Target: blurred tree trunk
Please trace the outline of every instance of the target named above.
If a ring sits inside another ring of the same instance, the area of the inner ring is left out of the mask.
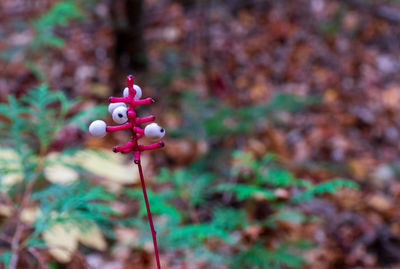
[[[115,91],[120,91],[121,81],[124,82],[124,77],[129,73],[136,73],[145,70],[147,66],[147,60],[145,47],[145,43],[143,37],[143,10],[144,0],[127,0],[115,1],[115,0],[111,2],[112,17],[115,29],[115,40],[114,63],[113,78]]]

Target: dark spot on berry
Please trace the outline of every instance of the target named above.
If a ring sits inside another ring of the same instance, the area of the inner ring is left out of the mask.
[[[118,115],[121,119],[123,116],[120,112]]]
[[[160,131],[162,133],[165,131],[164,128],[161,128]]]

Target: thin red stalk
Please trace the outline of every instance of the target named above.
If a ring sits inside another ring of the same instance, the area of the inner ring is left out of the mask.
[[[140,177],[143,194],[146,206],[147,214],[149,223],[151,230],[154,248],[156,258],[157,266],[158,269],[161,269],[158,250],[156,235],[156,232],[154,228],[150,206],[148,200],[146,188],[143,173],[140,158],[137,163]]]

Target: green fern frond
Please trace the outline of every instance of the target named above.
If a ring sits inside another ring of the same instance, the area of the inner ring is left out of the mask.
[[[153,213],[159,215],[166,215],[169,217],[169,221],[177,225],[181,220],[181,216],[180,212],[163,197],[159,195],[148,189],[147,193],[149,201]],[[127,189],[124,193],[132,198],[138,200],[140,205],[139,211],[138,215],[142,217],[147,215],[146,207],[145,202],[144,204],[142,190],[136,189]]]
[[[57,26],[62,26],[67,24],[70,20],[74,19],[78,19],[82,17],[82,13],[74,1],[66,0],[54,4],[44,15],[34,22],[35,29],[42,30],[52,27]]]
[[[248,222],[244,211],[228,207],[218,207],[214,209],[212,221],[213,222],[209,225],[217,227],[226,231],[233,231],[247,226]]]
[[[273,249],[266,249],[260,244],[253,245],[252,247],[245,251],[243,251],[237,255],[232,259],[231,268],[255,268],[259,269],[268,268],[280,268],[284,267],[295,268],[300,268],[305,262],[301,256],[296,249],[295,245],[288,244],[282,243],[277,247]]]
[[[64,45],[64,39],[55,35],[52,31],[54,27],[59,26],[64,26],[72,20],[80,19],[84,16],[82,12],[74,1],[65,0],[54,4],[45,14],[38,19],[32,22],[36,31],[35,37],[32,43],[32,48],[37,49],[42,46],[61,47]]]
[[[278,167],[271,167],[264,172],[266,173],[261,174],[259,178],[257,178],[257,182],[264,183],[265,183],[274,187],[286,187],[290,186],[294,184],[296,180],[293,174],[286,170]]]
[[[231,244],[232,240],[227,232],[223,229],[210,225],[206,223],[201,224],[191,224],[180,227],[175,227],[170,229],[170,233],[164,238],[169,242],[169,246],[174,247],[190,246],[192,247],[201,244],[205,240],[211,238],[218,238]]]
[[[37,192],[32,195],[32,201],[36,200],[40,201],[40,207],[41,217],[37,219],[34,225],[36,235],[40,234],[42,231],[56,222],[73,222],[80,223],[88,221],[93,221],[97,223],[107,223],[111,222],[111,216],[120,214],[104,202],[115,200],[115,195],[105,191],[103,187],[95,187],[83,182],[79,182],[69,185],[59,185],[53,184],[41,191]]]
[[[284,209],[275,213],[268,217],[268,218],[265,222],[266,225],[272,228],[276,227],[278,221],[284,221],[296,224],[300,224],[310,219],[302,213],[300,211],[288,209]]]
[[[156,178],[161,182],[173,182],[173,188],[169,190],[162,192],[169,194],[170,198],[181,198],[188,202],[193,206],[196,206],[204,202],[206,198],[210,192],[210,187],[214,181],[215,177],[213,174],[209,173],[198,174],[193,172],[189,169],[184,169],[175,171],[171,171],[166,169],[161,169],[159,176]]]
[[[9,264],[11,260],[12,253],[11,250],[7,250],[3,252],[0,256],[0,264],[1,264],[5,267],[3,268],[8,268]]]
[[[292,198],[292,201],[297,202],[301,202],[308,201],[312,199],[317,195],[323,194],[326,193],[334,193],[340,189],[342,188],[346,188],[357,189],[359,188],[358,184],[351,180],[338,178],[339,179],[335,179],[324,182],[314,186],[298,195]]]

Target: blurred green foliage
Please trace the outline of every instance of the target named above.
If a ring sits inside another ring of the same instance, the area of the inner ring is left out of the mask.
[[[47,75],[43,70],[39,62],[47,61],[49,56],[49,52],[56,49],[60,49],[64,47],[66,37],[59,33],[59,28],[66,28],[71,22],[83,19],[85,12],[84,7],[93,1],[85,1],[87,2],[68,0],[63,0],[55,3],[45,12],[40,17],[32,19],[17,19],[16,24],[18,27],[17,31],[32,29],[33,33],[32,40],[29,42],[9,47],[9,48],[0,52],[0,58],[4,60],[9,61],[19,57],[23,58],[23,64],[41,81],[47,81]]]
[[[61,185],[53,184],[46,188],[36,192],[32,196],[32,201],[40,201],[40,209],[41,215],[34,224],[34,232],[33,236],[37,236],[50,227],[59,222],[72,224],[82,228],[93,221],[102,227],[106,227],[110,228],[113,222],[111,216],[120,214],[112,209],[108,202],[116,200],[116,196],[108,192],[102,187],[92,185],[84,181],[68,185]]]
[[[324,193],[332,193],[343,187],[357,188],[356,184],[350,180],[336,179],[319,184],[315,184],[305,179],[298,179],[281,164],[277,156],[269,154],[258,160],[248,153],[237,151],[232,156],[236,163],[231,167],[230,177],[225,179],[214,173],[209,173],[196,169],[196,163],[184,169],[173,171],[163,168],[157,178],[159,183],[168,184],[164,188],[156,193],[149,192],[150,201],[154,214],[158,216],[156,225],[159,231],[162,247],[169,250],[176,248],[181,250],[190,248],[195,253],[202,253],[193,257],[183,257],[183,259],[209,260],[209,268],[217,267],[221,264],[229,263],[232,268],[281,268],[285,266],[292,268],[299,268],[305,263],[300,252],[313,246],[308,240],[291,241],[283,236],[278,239],[273,238],[280,243],[273,247],[265,247],[269,244],[263,238],[250,243],[245,239],[243,233],[247,228],[256,226],[278,234],[280,229],[278,222],[283,221],[298,224],[313,221],[312,217],[306,215],[297,208],[296,204],[309,201]],[[266,217],[260,217],[251,212],[253,205],[262,203],[270,211]],[[138,200],[141,196],[141,190],[126,190],[127,195]],[[290,194],[287,199],[277,196],[275,191],[279,188],[284,188]],[[140,202],[139,216],[144,218],[146,213],[144,203]],[[144,227],[147,219],[143,218],[140,225],[137,220],[133,225]],[[143,234],[142,243],[149,239],[150,234]],[[214,250],[208,247],[209,242],[213,242]],[[226,244],[230,246],[229,251],[222,247]],[[205,216],[199,216],[200,212],[206,212]]]
[[[72,20],[80,19],[83,17],[83,13],[80,9],[75,1],[66,0],[68,1],[61,1],[56,3],[45,13],[39,18],[33,21],[33,25],[35,30],[35,35],[33,41],[31,45],[32,49],[36,50],[47,46],[52,47],[57,47],[59,48],[64,46],[64,39],[54,33],[55,27],[60,26],[65,26]]]
[[[41,237],[42,233],[57,223],[69,223],[83,229],[90,223],[95,223],[100,227],[104,229],[104,233],[112,233],[113,216],[118,215],[110,207],[109,202],[117,199],[114,195],[108,192],[102,187],[88,181],[80,181],[68,185],[52,183],[46,180],[45,168],[52,163],[46,159],[50,147],[61,130],[72,125],[80,126],[94,116],[104,115],[106,111],[105,106],[96,106],[81,112],[73,116],[67,116],[68,112],[77,105],[76,101],[69,100],[63,92],[50,90],[45,84],[30,90],[26,95],[19,99],[9,94],[8,104],[0,104],[0,134],[2,147],[0,161],[0,198],[8,197],[7,201],[17,210],[23,206],[38,204],[39,214],[32,225],[33,231],[23,247],[37,247],[44,244]],[[6,265],[10,259],[10,252],[6,251],[2,255],[0,261]],[[73,150],[65,144],[65,149],[59,156],[69,156]],[[33,188],[30,194],[26,190],[31,183]],[[22,204],[23,197],[28,198],[28,204]],[[22,180],[15,179],[10,182],[10,174]],[[0,227],[8,225],[7,221],[1,223]],[[83,168],[73,167],[79,173]],[[84,178],[85,172],[79,175]],[[8,219],[14,221],[13,216]]]

